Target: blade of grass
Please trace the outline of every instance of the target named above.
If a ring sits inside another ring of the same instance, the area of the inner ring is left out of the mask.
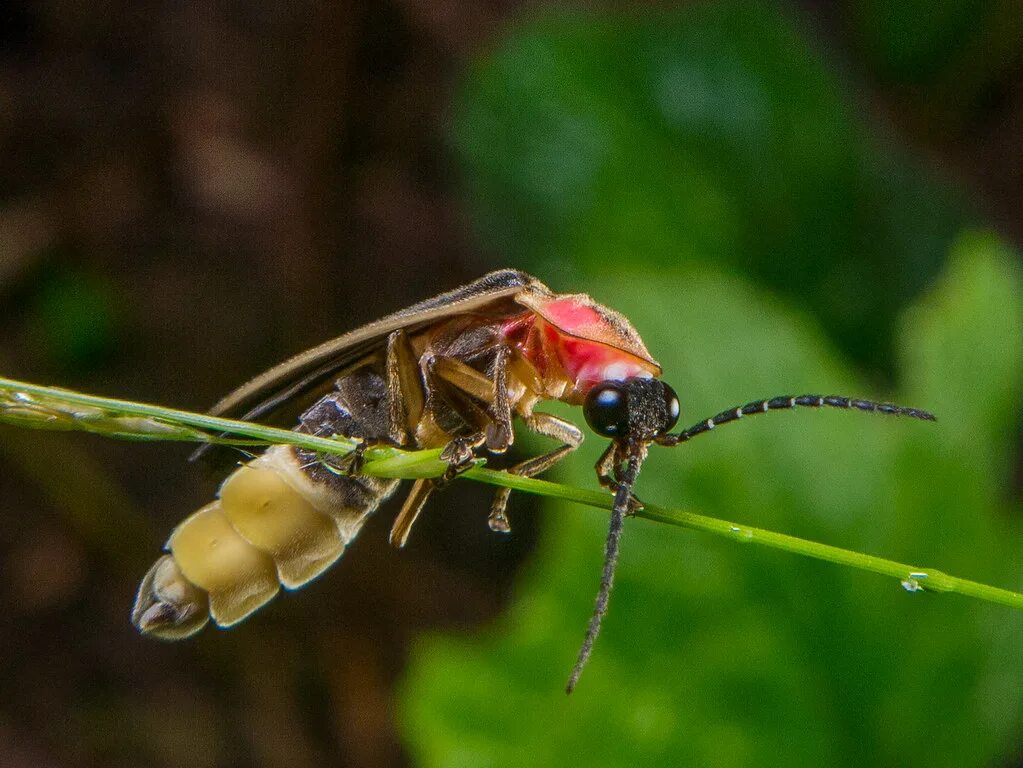
[[[666,507],[645,503],[644,508],[635,513],[634,517],[721,536],[740,543],[760,545],[899,579],[906,591],[952,592],[1023,610],[1023,594],[950,575],[933,568],[915,566],[763,529]],[[475,468],[464,473],[467,478],[548,497],[562,499],[602,509],[610,509],[614,500],[611,496],[599,491],[582,489],[533,478],[525,478],[504,472],[481,468]]]
[[[289,444],[325,453],[342,454],[352,451],[356,442],[338,437],[324,438],[253,423],[221,418],[153,405],[90,395],[0,378],[0,422],[23,427],[88,431],[119,439],[142,440],[181,440],[248,446]],[[951,592],[1018,609],[1023,609],[1023,594],[946,574],[939,570],[902,563],[788,535],[675,509],[646,504],[635,516],[651,521],[706,532],[742,543],[755,544],[898,579],[907,591]],[[582,489],[477,466],[464,473],[465,478],[548,497],[562,499],[601,509],[611,509],[612,497],[602,491]],[[379,477],[408,478],[440,476],[447,466],[439,460],[440,449],[408,451],[392,448],[371,448],[361,472]]]

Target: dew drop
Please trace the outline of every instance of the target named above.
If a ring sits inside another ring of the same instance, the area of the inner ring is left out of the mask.
[[[752,541],[754,537],[752,529],[744,529],[738,526],[730,526],[730,533],[734,534],[745,541]]]

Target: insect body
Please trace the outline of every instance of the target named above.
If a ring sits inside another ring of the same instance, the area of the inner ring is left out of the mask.
[[[399,482],[357,474],[365,448],[382,443],[411,449],[442,447],[450,478],[471,465],[477,453],[502,454],[514,441],[513,418],[517,416],[526,428],[560,442],[556,449],[511,467],[508,471],[528,477],[547,470],[580,445],[584,433],[575,425],[535,409],[545,399],[582,406],[586,421],[597,434],[612,440],[595,466],[599,482],[615,493],[602,580],[595,611],[568,687],[571,691],[595,641],[610,593],[623,518],[637,502],[630,492],[650,443],[674,446],[725,422],[769,410],[799,406],[852,408],[933,420],[927,412],[868,401],[810,395],[776,398],[733,408],[673,435],[680,405],[673,389],[660,380],[661,369],[627,319],[582,294],[556,295],[536,279],[516,270],[502,270],[320,345],[265,372],[220,401],[210,412],[253,419],[265,416],[284,403],[334,385],[301,414],[296,431],[359,439],[359,449],[340,461],[302,449],[276,445],[237,469],[222,484],[217,499],[182,522],[141,584],[132,616],[140,631],[166,639],[186,638],[212,619],[222,627],[234,625],[271,599],[281,588],[294,589],[312,580],[338,559],[376,507],[396,490]],[[430,494],[443,480],[416,480],[393,524],[390,541],[401,547]],[[498,490],[488,518],[493,530],[509,531],[505,509],[510,491]]]

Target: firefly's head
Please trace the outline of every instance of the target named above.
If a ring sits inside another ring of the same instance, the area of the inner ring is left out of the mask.
[[[646,443],[664,435],[676,425],[681,411],[676,393],[671,387],[659,379],[646,377],[636,377],[623,380],[607,380],[594,385],[587,394],[583,408],[585,418],[590,427],[598,434],[621,443]]]
[[[597,434],[612,440],[597,464],[597,472],[602,484],[613,488],[615,493],[605,554],[605,562],[595,610],[566,689],[570,693],[573,689],[590,654],[607,606],[614,574],[623,519],[634,500],[631,491],[650,442],[664,438],[678,421],[680,408],[676,393],[668,384],[650,376],[634,376],[621,379],[606,379],[592,386],[586,394],[583,408],[586,421]]]

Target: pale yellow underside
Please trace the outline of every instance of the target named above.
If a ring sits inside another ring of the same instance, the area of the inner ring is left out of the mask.
[[[206,506],[188,518],[176,528],[171,537],[169,547],[184,576],[192,583],[209,593],[211,618],[220,626],[230,626],[240,621],[274,597],[280,587],[273,559],[250,544],[233,527],[217,501]]]
[[[220,491],[221,509],[236,531],[253,546],[273,557],[280,583],[288,589],[298,588],[319,575],[343,554],[346,542],[334,520],[318,510],[284,481],[279,472],[269,467],[243,466],[224,482]]]
[[[217,624],[224,627],[237,623],[274,597],[281,585],[293,590],[316,578],[342,555],[346,546],[357,534],[369,512],[356,512],[340,503],[334,491],[326,484],[313,482],[298,464],[294,452],[285,446],[274,446],[252,462],[237,469],[221,486],[219,499],[199,510],[180,524],[172,534],[168,546],[182,574],[191,583],[208,593],[210,615]]]

